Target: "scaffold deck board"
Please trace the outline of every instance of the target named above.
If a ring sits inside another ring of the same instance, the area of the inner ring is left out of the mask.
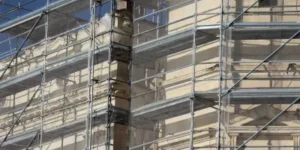
[[[177,97],[155,102],[151,104],[145,105],[132,110],[131,114],[132,118],[132,125],[137,126],[145,123],[154,122],[160,120],[174,117],[189,113],[190,111],[190,102],[192,97],[191,93],[186,95],[180,96]],[[230,101],[231,104],[280,104],[285,103],[287,104],[294,100],[294,98],[298,96],[299,90],[289,91],[291,92],[286,91],[284,92],[290,94],[282,95],[279,91],[273,90],[260,90],[259,92],[256,90],[252,90],[252,92],[248,89],[247,91],[243,90],[235,91],[231,94],[232,98]],[[66,125],[58,127],[54,129],[45,131],[44,136],[44,141],[49,141],[52,139],[58,138],[62,135],[67,135],[71,133],[75,133],[83,130],[85,126],[85,119],[81,119]],[[217,92],[208,92],[206,93],[196,92],[195,99],[195,110],[199,110],[207,108],[215,104],[213,101],[217,101]],[[6,143],[5,141],[4,147],[17,148],[14,146],[28,142],[35,134],[38,130],[33,130],[21,134],[10,137]],[[96,111],[94,115],[96,121],[98,125],[105,123],[106,109],[104,108]],[[245,92],[249,93],[253,93],[252,98],[247,97]],[[208,100],[212,102],[208,106]],[[273,93],[278,93],[277,96]],[[269,97],[265,98],[267,94]]]
[[[295,100],[296,98],[300,96],[299,91],[300,93],[300,89],[281,89],[271,88],[269,89],[266,88],[262,89],[240,89],[234,90],[227,96],[230,96],[230,104],[289,104]],[[216,91],[212,91],[210,92],[196,92],[197,97],[202,98],[208,99],[214,101],[218,101],[218,92]],[[226,100],[226,97],[224,97],[224,100]]]
[[[81,131],[85,128],[85,118],[82,118],[77,120],[70,123],[53,128],[50,130],[45,130],[43,134],[43,142],[48,142],[52,140],[60,137],[63,135],[67,135]],[[3,144],[3,148],[12,149],[20,149],[25,148],[21,145],[26,146],[29,142],[35,135],[38,130],[39,132],[39,129],[32,129],[34,130],[24,132],[17,135],[14,135],[8,138],[8,140]],[[105,124],[106,108],[102,108],[97,110],[94,116],[95,124]]]
[[[187,49],[192,48],[193,38],[193,29],[189,29],[181,31],[175,33],[171,33],[163,37],[140,44],[133,47],[133,57],[137,59],[136,61],[141,62],[147,62],[156,58],[176,53]],[[251,40],[274,39],[287,39],[300,30],[300,28],[294,28],[288,29],[284,27],[278,27],[274,28],[266,27],[258,27],[254,28],[236,28],[226,31],[231,33],[229,40]],[[197,45],[204,44],[218,39],[219,31],[219,26],[213,26],[209,28],[208,27],[198,28],[196,35],[196,41]],[[295,37],[299,38],[300,36]]]
[[[0,97],[4,97],[11,94],[12,93],[16,93],[38,85],[42,82],[41,81],[42,65],[41,67],[33,70],[27,73],[13,77],[4,81],[0,82]],[[85,68],[87,67],[88,51],[83,51],[83,52],[67,57],[48,64],[47,66],[58,63],[65,62],[65,64],[57,66],[57,67],[50,68],[46,71],[49,75],[47,77],[47,81],[53,80],[54,79],[58,77],[56,76],[63,77],[69,74]],[[104,61],[107,60],[109,45],[108,47],[107,45],[100,48],[96,51],[95,52],[95,56],[97,59],[99,63]]]

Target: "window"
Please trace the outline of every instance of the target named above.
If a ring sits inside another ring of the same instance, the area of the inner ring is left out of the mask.
[[[277,6],[278,1],[276,0],[259,0],[259,7],[270,7]]]

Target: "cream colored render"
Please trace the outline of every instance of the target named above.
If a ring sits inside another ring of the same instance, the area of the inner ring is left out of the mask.
[[[43,125],[44,130],[55,129],[81,119],[85,119],[87,114],[87,91],[88,71],[86,62],[86,68],[75,72],[66,76],[62,76],[55,74],[46,74],[46,79],[53,75],[55,79],[46,83],[44,108]],[[46,60],[47,64],[46,71],[54,68],[87,56],[87,54],[81,55],[77,57],[65,60],[58,63],[52,63],[61,59],[78,54],[91,49],[90,33],[90,26],[86,26],[76,31],[70,32],[67,37],[65,34],[50,39],[47,44],[47,55]],[[43,54],[46,49],[45,41],[40,43],[24,48],[24,52],[18,58],[18,65],[13,67],[7,71],[5,78],[6,79],[25,74],[43,66],[44,61]],[[4,136],[14,121],[12,115],[17,116],[23,110],[17,108],[23,107],[32,97],[38,87],[34,87],[27,90],[2,98],[2,108],[3,112],[12,112],[7,115],[2,113],[0,124],[1,130],[0,135]],[[32,103],[28,108],[26,112],[22,117],[17,126],[15,126],[11,136],[40,128],[41,124],[40,105],[41,96],[40,90]],[[71,150],[84,148],[84,141],[85,131],[80,132],[65,136],[61,136],[61,138],[45,143],[43,149],[52,150],[60,149]],[[94,85],[94,110],[106,107],[107,99],[106,95],[107,91],[107,82],[101,82],[103,83]],[[108,31],[108,27],[100,21],[96,25],[97,44],[98,48],[109,44],[109,34],[100,35]],[[94,67],[95,79],[100,81],[108,79],[108,64],[105,60],[103,63],[96,64]],[[103,144],[105,135],[105,129],[104,125],[99,125],[94,128],[94,144],[97,145]],[[111,68],[112,76],[116,76],[117,65],[114,63]],[[128,44],[128,41],[119,38],[115,36],[114,40],[119,43]],[[1,62],[3,65],[8,63],[9,58]],[[72,42],[68,40],[70,37],[77,40]],[[75,41],[84,41],[74,45]],[[109,56],[103,56],[107,61]],[[41,81],[40,77],[35,80]],[[113,99],[112,103],[115,103]]]
[[[47,83],[44,125],[45,129],[55,128],[86,116],[87,68],[64,77],[60,77]],[[163,88],[159,91],[134,100],[132,104],[133,109],[143,105],[152,104],[154,100],[159,101],[173,98],[191,93],[192,55],[192,49],[188,49],[181,52],[157,60],[154,68],[146,73],[142,70],[135,73],[154,74],[165,71],[170,71],[161,78],[156,78],[156,84]],[[225,109],[230,113],[222,119],[229,120],[225,142],[227,146],[235,146],[257,131],[258,127],[262,125],[272,118],[279,112],[284,109],[286,105],[267,105],[250,104],[231,106]],[[246,62],[227,67],[226,77],[242,77],[273,50],[282,44],[285,40],[229,40],[226,44],[226,50],[230,54],[228,61],[237,61]],[[191,115],[187,114],[163,120],[159,124],[163,128],[157,132],[132,130],[135,135],[135,141],[137,145],[160,138],[169,137],[182,133],[184,135],[144,147],[147,150],[168,147],[177,147],[188,143],[189,136],[183,133],[189,131]],[[218,62],[219,43],[217,40],[197,46],[196,55],[196,91],[201,92],[218,91],[218,67],[214,67]],[[300,123],[296,112],[297,104],[283,116],[278,119],[275,125],[270,126],[256,139],[250,142],[249,145],[288,145],[299,144],[300,134]],[[195,133],[195,147],[202,146],[215,145],[216,141],[217,111],[212,108],[207,108],[195,112],[195,130],[200,132]],[[17,69],[11,68],[7,74],[6,78],[23,74],[43,64],[43,52],[46,46],[43,43],[25,48],[25,53],[18,58],[19,65]],[[47,56],[47,63],[90,49],[90,40],[78,45],[63,47],[68,45],[65,35],[51,40],[47,51],[52,54]],[[84,143],[84,131],[60,138],[45,144],[44,148],[50,150],[62,149],[66,150],[83,149]],[[244,81],[238,86],[242,89],[251,88],[284,88],[299,87],[299,81],[269,79],[267,80],[254,80]],[[30,107],[19,125],[14,128],[13,135],[40,127],[40,109],[37,96],[36,104]],[[293,74],[285,72],[289,63],[268,63],[257,69],[263,72],[256,73],[250,77],[296,77],[298,73]],[[36,87],[5,97],[1,107],[11,112],[14,106],[26,103],[34,93]],[[279,15],[274,16],[266,15],[255,16],[247,15],[240,21],[247,22],[293,22],[298,21],[299,16]],[[298,50],[299,40],[294,40],[272,60],[297,60],[300,54]],[[168,16],[169,22],[193,15],[196,8],[192,3],[185,6],[170,10]],[[208,12],[212,13],[219,13],[219,1],[201,0],[198,4],[198,13]],[[193,27],[194,17],[187,20],[168,26],[168,33],[176,33]],[[106,97],[105,98],[106,89],[105,84],[95,86],[95,97],[101,97],[95,101],[95,108],[105,107]],[[220,18],[218,14],[202,15],[197,18],[199,26],[220,23]],[[107,78],[107,62],[95,65],[95,76],[100,80]],[[4,135],[12,121],[12,115],[1,115],[0,134]],[[94,129],[95,144],[100,144],[104,142],[105,126],[101,125]],[[143,82],[140,87],[133,87],[133,95],[146,92],[157,87]],[[85,30],[80,30],[70,36],[78,35],[77,40],[88,39],[88,35]],[[110,37],[106,36],[97,37],[99,46],[104,45]],[[225,81],[224,85],[230,87],[237,79]],[[295,4],[297,0],[287,0],[283,5]],[[97,27],[99,33],[105,31],[100,23]],[[252,4],[255,0],[248,0],[243,4],[246,6]],[[254,8],[250,10],[263,11],[271,8]],[[50,65],[47,69],[65,63],[63,62],[58,64]],[[75,93],[71,91],[77,88],[83,88]],[[70,109],[59,110],[73,104]],[[234,16],[229,16],[228,21],[232,20]],[[61,99],[68,98],[68,103]],[[20,111],[13,111],[17,115]],[[238,70],[235,74],[230,72]],[[66,91],[64,95],[58,95]],[[283,148],[286,150],[295,148]],[[235,1],[231,0],[233,6]],[[116,64],[113,70],[117,69]],[[146,82],[155,82],[151,80]],[[140,39],[144,41],[148,39]],[[27,61],[31,58],[35,59]]]
[[[222,120],[227,122],[226,130],[227,134],[223,136],[225,146],[237,146],[257,131],[259,127],[264,125],[286,107],[288,104],[232,104],[224,109],[229,113],[224,115]],[[165,61],[156,60],[158,64],[153,71],[162,70],[156,73],[165,73],[155,78],[146,81],[158,85],[156,95],[162,95],[158,98],[152,95],[156,101],[167,100],[185,95],[191,94],[192,86],[191,78],[193,73],[192,58],[193,49],[190,48],[163,58]],[[222,84],[227,88],[230,87],[272,52],[286,41],[286,39],[262,40],[233,40],[228,37],[224,43],[224,51],[228,53],[227,60],[225,76],[229,79]],[[287,44],[278,54],[271,59],[272,63],[267,63],[258,68],[256,72],[249,76],[250,80],[243,81],[238,85],[238,89],[277,89],[298,88],[300,84],[299,80],[282,80],[277,78],[298,77],[297,67],[292,69],[296,73],[286,71],[291,61],[299,59],[299,40],[296,39]],[[186,134],[190,129],[190,114],[188,114],[164,120],[158,123],[159,129],[155,132],[145,130],[137,131],[144,137],[144,141],[136,136],[135,143],[137,145],[158,139],[163,142],[158,142],[144,147],[144,149],[175,148],[189,144],[190,135]],[[246,146],[263,146],[270,145],[277,146],[298,145],[299,142],[297,133],[300,132],[300,124],[297,110],[299,107],[297,103],[285,113],[253,140]],[[196,92],[217,92],[219,85],[218,78],[219,72],[218,62],[219,40],[214,41],[197,46],[196,55],[196,81],[195,88]],[[218,115],[216,110],[212,108],[207,108],[195,112],[195,123],[194,146],[196,147],[216,145],[216,135],[217,119]],[[199,15],[197,18],[197,24],[200,28],[206,25],[212,25],[220,23],[220,1],[200,0],[197,6],[197,13],[216,13],[207,15]],[[251,13],[244,16],[236,22],[297,22],[300,16],[293,14],[267,14],[251,15]],[[195,6],[193,2],[178,8],[170,9],[168,17],[170,23],[180,19],[194,15],[195,11]],[[181,31],[193,29],[194,25],[194,17],[167,26],[168,34],[174,34]],[[255,0],[249,0],[245,1],[239,0],[230,0],[231,7],[244,5],[245,9],[255,2]],[[144,97],[136,101],[140,106],[143,99],[145,104],[152,103],[149,94],[145,94]],[[277,3],[282,6],[294,5],[298,2],[295,0],[287,0]],[[273,10],[269,7],[257,7],[248,10],[262,12]],[[225,15],[224,20],[228,22],[234,19],[234,15]],[[295,10],[295,8],[285,8],[273,8],[274,11],[291,10]],[[184,1],[175,1],[170,1],[171,6]],[[240,12],[244,9],[238,10],[231,8],[231,12]],[[291,147],[279,148],[280,149],[298,149]],[[284,60],[287,62],[274,62],[277,60]],[[253,79],[255,78],[275,78],[273,79]],[[137,93],[141,92],[137,89],[133,89]],[[225,4],[225,10],[228,4],[226,0]],[[226,34],[231,34],[229,29]],[[163,66],[163,70],[157,68]],[[168,138],[168,140],[162,140],[162,138]],[[260,149],[269,149],[267,148],[257,148]]]

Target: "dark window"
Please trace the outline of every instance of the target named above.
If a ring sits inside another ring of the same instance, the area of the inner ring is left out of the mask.
[[[259,7],[270,7],[277,6],[277,0],[259,0]]]

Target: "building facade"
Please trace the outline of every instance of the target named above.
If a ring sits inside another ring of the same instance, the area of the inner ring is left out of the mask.
[[[7,150],[29,149],[56,150],[110,150],[193,150],[200,149],[211,150],[215,149],[230,150],[250,149],[275,150],[300,150],[300,113],[299,104],[300,100],[299,55],[300,13],[298,0],[114,0],[47,0],[43,2],[36,0],[26,1],[9,1],[1,0],[0,8],[0,76],[0,149]]]

